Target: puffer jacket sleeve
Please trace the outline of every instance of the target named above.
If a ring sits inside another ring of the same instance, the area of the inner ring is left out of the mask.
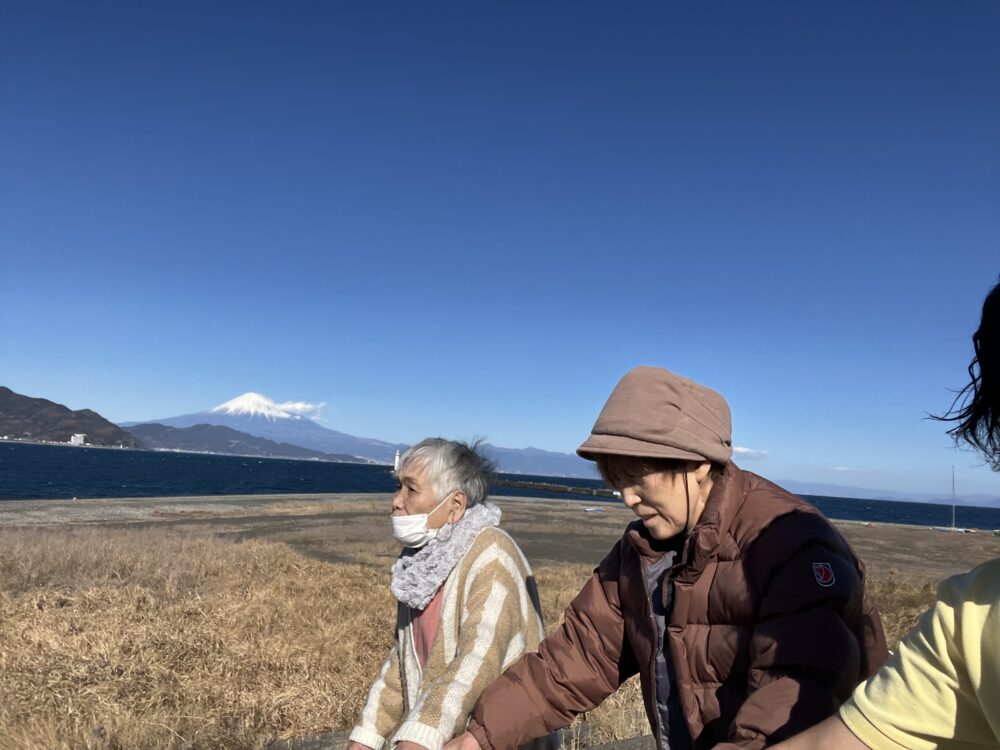
[[[866,622],[871,613],[866,601],[861,572],[849,548],[820,516],[795,512],[775,522],[756,542],[753,553],[748,556],[748,571],[762,598],[750,645],[749,693],[731,726],[727,743],[717,745],[715,750],[758,750],[795,734],[830,716],[867,674],[871,662],[882,662],[886,652],[880,622]]]
[[[620,540],[595,571],[591,578],[565,611],[563,624],[541,643],[537,652],[525,655],[485,690],[475,706],[469,729],[484,750],[502,750],[516,747],[569,724],[576,715],[593,709],[637,671],[636,660],[626,637],[619,595],[622,546],[625,540]]]

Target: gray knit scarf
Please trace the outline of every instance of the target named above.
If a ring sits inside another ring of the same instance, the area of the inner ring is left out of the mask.
[[[436,537],[418,550],[407,548],[392,567],[391,591],[398,601],[416,609],[425,609],[437,591],[464,556],[482,530],[500,525],[501,509],[493,504],[484,502],[468,509],[457,523],[443,526]]]

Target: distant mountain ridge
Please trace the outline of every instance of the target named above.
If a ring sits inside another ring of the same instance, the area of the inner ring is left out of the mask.
[[[233,455],[330,461],[330,462],[367,463],[362,459],[351,455],[325,453],[286,443],[280,443],[240,432],[224,426],[201,424],[186,428],[177,428],[154,423],[137,425],[127,428],[145,447],[155,450],[171,450],[215,453]]]
[[[394,443],[352,435],[324,427],[306,416],[313,406],[301,402],[277,403],[260,394],[251,391],[205,411],[143,422],[126,422],[121,425],[130,429],[141,424],[157,424],[178,428],[188,428],[199,424],[218,425],[257,437],[325,453],[345,454],[380,463],[391,464],[397,451],[404,452],[409,446],[403,443]],[[500,471],[508,473],[595,478],[592,464],[575,455],[531,448],[513,449],[484,444],[484,450],[497,464]]]
[[[206,411],[137,423],[122,423],[126,427],[154,423],[177,428],[186,428],[200,424],[219,425],[254,436],[281,443],[285,443],[324,453],[343,454],[391,465],[397,450],[405,450],[407,446],[354,436],[324,427],[307,417],[281,409],[279,405],[258,394],[249,393]]]
[[[507,473],[559,477],[568,477],[597,479],[598,477],[594,464],[581,458],[577,455],[550,451],[534,448],[514,449],[498,447],[485,442],[482,448],[488,457],[496,463],[500,471]]]
[[[951,496],[941,493],[917,493],[849,486],[826,483],[814,483],[791,480],[773,480],[777,484],[795,494],[873,500],[908,501],[926,503],[951,504]],[[1000,497],[979,494],[969,495],[956,494],[955,500],[957,505],[988,507],[1000,507]]]
[[[32,440],[68,443],[73,434],[84,433],[88,444],[102,446],[121,446],[129,448],[142,447],[138,439],[90,409],[74,411],[63,405],[41,398],[35,398],[19,394],[6,387],[0,386],[0,436]]]
[[[128,422],[117,426],[90,409],[74,411],[46,399],[24,396],[0,385],[0,437],[66,443],[74,433],[84,433],[91,445],[172,450],[348,462],[373,462],[391,464],[396,450],[404,451],[408,445],[357,437],[323,427],[305,415],[316,405],[294,402],[276,404],[260,394],[248,393],[205,412],[149,422]],[[484,443],[483,450],[504,473],[560,477],[597,478],[592,464],[574,455],[532,448],[514,449],[499,447]],[[797,494],[868,500],[897,500],[949,504],[952,499],[943,493],[917,493],[833,484],[776,479],[776,483]],[[962,506],[1000,507],[1000,497],[979,494],[958,496],[954,499]],[[350,446],[358,450],[313,448],[299,440],[322,446]],[[266,431],[273,435],[290,434],[293,439],[283,440],[260,435]]]

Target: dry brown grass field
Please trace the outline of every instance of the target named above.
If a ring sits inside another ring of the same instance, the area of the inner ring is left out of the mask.
[[[0,750],[52,749],[59,750],[262,748],[273,739],[307,735],[350,726],[360,707],[370,681],[390,646],[395,608],[388,590],[388,567],[397,550],[376,525],[363,535],[344,518],[338,523],[327,516],[345,512],[342,505],[305,503],[276,507],[274,516],[296,523],[282,534],[313,533],[316,524],[347,529],[328,556],[316,551],[308,539],[276,539],[240,532],[237,514],[222,526],[198,526],[204,516],[191,515],[192,524],[156,523],[118,528],[82,525],[0,529]],[[515,508],[511,514],[515,538],[519,524],[538,580],[547,626],[556,628],[564,608],[589,574],[592,563],[558,554],[558,543],[538,547],[529,530],[538,527]],[[871,582],[892,643],[908,628],[933,597],[934,583],[887,571]],[[629,738],[648,732],[635,684],[630,684],[588,717],[590,743]],[[590,554],[598,556],[620,530],[624,516],[612,513],[605,519],[582,521],[599,541]],[[363,515],[372,505],[355,505],[352,518]],[[568,520],[558,528],[573,530]]]

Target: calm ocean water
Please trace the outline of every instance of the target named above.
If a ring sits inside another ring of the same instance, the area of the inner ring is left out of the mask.
[[[396,486],[387,466],[379,466],[179,453],[0,443],[0,501],[16,499],[49,499],[244,494],[390,492]],[[951,506],[935,504],[809,496],[803,496],[831,518],[945,527],[951,523]],[[959,506],[955,514],[959,528],[1000,529],[1000,509]],[[496,487],[493,494],[563,499],[576,497],[597,504],[607,499],[517,488]],[[602,486],[598,480],[502,475],[506,479],[542,481],[585,488]]]

